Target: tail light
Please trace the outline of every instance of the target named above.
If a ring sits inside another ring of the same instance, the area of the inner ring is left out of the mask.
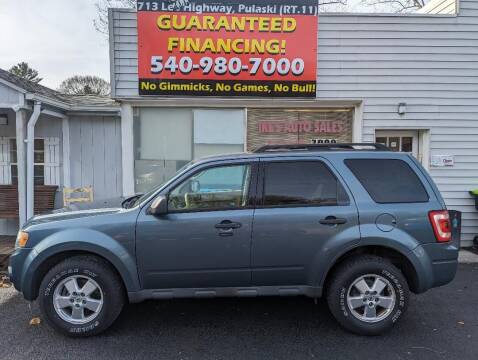
[[[452,233],[451,232],[451,223],[449,214],[447,210],[441,210],[439,211],[433,211],[429,212],[429,218],[434,231],[437,242],[447,242],[451,240]]]

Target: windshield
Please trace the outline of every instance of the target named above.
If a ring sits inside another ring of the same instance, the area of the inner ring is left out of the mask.
[[[131,208],[137,206],[150,197],[155,193],[162,187],[167,183],[189,168],[197,162],[193,160],[185,165],[177,171],[173,177],[154,187],[153,189],[146,193],[140,196],[135,196],[135,200],[130,206]]]

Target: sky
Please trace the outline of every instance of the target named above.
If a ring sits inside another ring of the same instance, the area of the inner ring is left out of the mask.
[[[63,80],[74,75],[97,75],[109,81],[109,54],[108,41],[104,34],[99,33],[94,29],[93,21],[96,17],[95,0],[0,0],[0,68],[7,70],[17,63],[23,61],[29,62],[30,66],[37,70],[44,79],[40,84],[56,89]]]
[[[62,81],[74,75],[93,75],[100,76],[109,82],[109,48],[106,36],[96,31],[93,22],[97,15],[95,0],[0,0],[0,68],[7,70],[17,63],[24,61],[29,63],[31,67],[39,71],[40,76],[44,79],[40,84],[57,89]],[[348,0],[348,11],[365,11],[359,6],[360,0]],[[341,8],[334,11],[345,11]]]

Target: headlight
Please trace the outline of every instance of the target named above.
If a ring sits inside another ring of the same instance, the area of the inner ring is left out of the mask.
[[[17,236],[16,243],[16,248],[24,248],[26,245],[28,241],[29,237],[28,233],[23,231],[19,231]]]

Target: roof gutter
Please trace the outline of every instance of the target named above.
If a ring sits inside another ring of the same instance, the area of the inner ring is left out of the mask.
[[[110,105],[105,106],[103,105],[94,106],[88,105],[81,105],[71,104],[64,102],[53,100],[44,96],[33,93],[26,94],[26,99],[32,101],[38,101],[46,105],[50,105],[52,106],[68,112],[78,112],[82,111],[87,112],[96,111],[105,112],[103,113],[113,112],[118,113],[120,110],[120,106]]]
[[[44,96],[36,94],[37,93],[27,93],[25,97],[27,101],[28,100],[35,101],[39,102],[59,108],[63,110],[70,110],[71,106],[67,103],[61,101],[53,100]]]

